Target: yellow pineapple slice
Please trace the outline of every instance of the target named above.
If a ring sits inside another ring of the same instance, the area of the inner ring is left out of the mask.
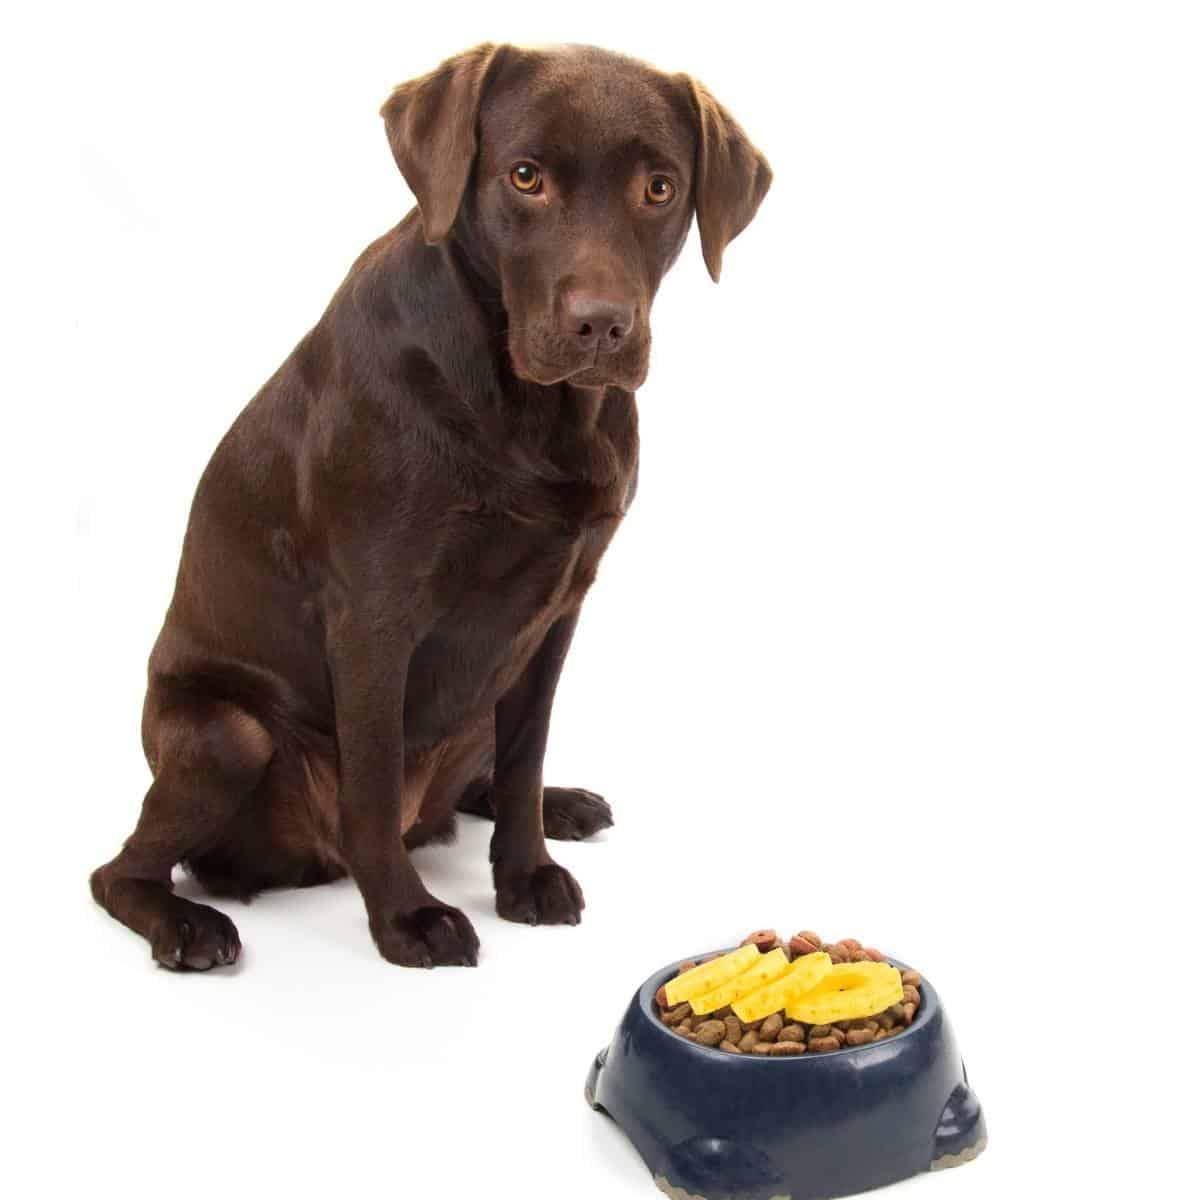
[[[730,1004],[778,978],[790,969],[791,963],[781,948],[777,948],[766,954],[760,954],[758,962],[752,964],[749,968],[722,985],[691,1000],[691,1007],[696,1014],[704,1015]]]
[[[750,1022],[758,1020],[784,1008],[793,998],[807,993],[825,977],[832,967],[830,956],[824,952],[815,952],[800,957],[778,978],[755,991],[733,1002],[733,1011],[741,1021]]]
[[[674,1006],[702,995],[729,981],[749,968],[762,957],[756,946],[748,945],[687,971],[665,985],[668,1004]]]
[[[812,1024],[827,1024],[874,1015],[903,1000],[903,989],[899,971],[888,964],[867,962],[834,965],[814,988],[793,998],[785,1008],[788,1018]]]

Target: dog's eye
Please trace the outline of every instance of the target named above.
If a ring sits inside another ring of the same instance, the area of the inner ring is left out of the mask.
[[[534,164],[527,162],[522,162],[515,165],[510,172],[510,180],[516,189],[525,194],[532,194],[537,192],[541,189],[542,177],[541,172]]]
[[[656,175],[651,178],[647,185],[645,195],[647,203],[658,206],[666,205],[674,198],[676,189],[671,180],[664,176]]]

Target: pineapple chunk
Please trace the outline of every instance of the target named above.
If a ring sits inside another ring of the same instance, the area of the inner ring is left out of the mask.
[[[810,990],[791,999],[786,1008],[786,1014],[791,1019],[812,1024],[826,1024],[869,1016],[880,1012],[901,1001],[903,989],[899,971],[885,963],[851,963],[836,965]]]
[[[691,1001],[692,1010],[699,1015],[707,1014],[730,1004],[778,978],[790,969],[791,964],[782,948],[777,948],[766,954],[760,954],[759,960],[733,979],[702,995],[694,997]]]
[[[665,985],[666,995],[669,1005],[674,1006],[704,994],[729,981],[749,968],[762,957],[756,946],[748,945],[687,971]]]
[[[740,1020],[747,1022],[755,1021],[785,1008],[792,999],[806,993],[819,984],[832,968],[830,956],[822,951],[804,955],[795,961],[780,977],[733,1003],[733,1011]]]

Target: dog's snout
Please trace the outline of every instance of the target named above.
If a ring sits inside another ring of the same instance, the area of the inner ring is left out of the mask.
[[[615,351],[634,327],[634,308],[631,303],[608,297],[573,292],[568,294],[563,305],[565,331],[580,348],[590,350],[598,347],[601,352]]]

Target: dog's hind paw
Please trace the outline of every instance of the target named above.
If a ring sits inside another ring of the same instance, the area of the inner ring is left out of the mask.
[[[543,824],[546,837],[556,840],[583,840],[614,824],[611,806],[599,795],[583,789],[546,787],[543,792]]]
[[[214,908],[171,896],[168,912],[150,937],[153,958],[162,966],[172,970],[204,971],[216,966],[232,965],[238,958],[241,946],[237,929],[230,919]]]
[[[544,832],[546,837],[555,840],[580,841],[614,825],[612,807],[598,794],[578,788],[544,787],[542,799]],[[458,810],[490,820],[495,820],[495,805],[490,781],[480,780],[466,790],[457,805]]]

